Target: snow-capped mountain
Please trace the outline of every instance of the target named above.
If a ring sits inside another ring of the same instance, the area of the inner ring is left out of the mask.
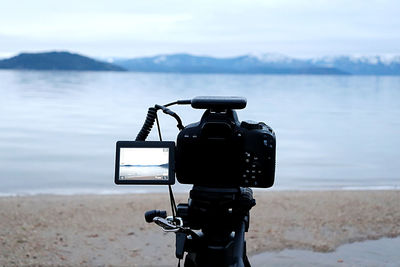
[[[222,73],[245,74],[335,74],[346,74],[346,72],[337,69],[333,67],[318,66],[309,61],[296,59],[283,56],[277,56],[269,54],[263,55],[249,55],[227,58],[217,58],[205,56],[197,56],[186,54],[175,54],[171,55],[160,55],[152,57],[137,58],[122,60],[115,60],[113,63],[132,71],[153,72],[199,73]]]
[[[400,56],[381,56],[378,55],[374,56],[348,56],[326,57],[314,59],[310,61],[317,66],[321,66],[337,68],[351,74],[368,75],[400,75]]]
[[[128,59],[117,59],[112,62],[132,71],[153,72],[203,73],[242,73],[247,74],[251,73],[282,74],[342,74],[365,75],[400,75],[400,55],[396,55],[384,56],[380,55],[370,56],[361,55],[343,56],[334,56],[304,59],[290,57],[280,54],[269,53],[265,54],[253,54],[255,53],[236,57],[224,58],[218,58],[206,56],[197,56],[186,54],[159,55],[152,57],[147,57]]]

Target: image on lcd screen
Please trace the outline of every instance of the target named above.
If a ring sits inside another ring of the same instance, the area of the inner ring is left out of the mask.
[[[168,180],[169,164],[169,148],[120,148],[120,157],[119,176],[119,180]]]

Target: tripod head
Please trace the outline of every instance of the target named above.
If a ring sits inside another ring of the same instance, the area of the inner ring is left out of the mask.
[[[255,204],[255,200],[252,195],[252,192],[250,188],[213,188],[201,186],[194,186],[190,192],[190,196],[188,204],[179,204],[178,206],[177,215],[183,219],[183,224],[193,229],[200,230],[206,233],[216,231],[233,231],[236,223],[241,220],[242,217],[248,215],[249,211]]]

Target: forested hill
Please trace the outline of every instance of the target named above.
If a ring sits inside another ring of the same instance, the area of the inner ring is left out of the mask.
[[[0,69],[14,69],[37,70],[66,70],[89,71],[125,71],[123,67],[100,61],[87,57],[81,55],[68,52],[47,52],[43,53],[22,53],[16,56],[6,59],[0,61]]]

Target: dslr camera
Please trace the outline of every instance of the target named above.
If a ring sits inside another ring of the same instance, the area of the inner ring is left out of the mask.
[[[175,173],[178,181],[183,184],[192,184],[196,186],[217,187],[249,187],[268,188],[274,184],[276,145],[275,134],[271,127],[262,122],[246,121],[240,122],[235,110],[246,108],[247,100],[242,97],[196,97],[190,100],[181,100],[165,105],[156,105],[150,108],[145,122],[135,141],[117,141],[115,184],[175,184]],[[176,147],[174,142],[151,141],[144,142],[157,118],[156,110],[161,110],[165,113],[172,116],[177,120],[180,131],[177,137]],[[174,104],[189,104],[196,109],[206,109],[201,120],[183,127],[180,117],[167,107]]]

